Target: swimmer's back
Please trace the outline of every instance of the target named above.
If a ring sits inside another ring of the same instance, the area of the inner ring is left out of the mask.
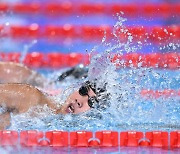
[[[22,64],[11,62],[0,62],[0,83],[25,83],[30,84],[36,86],[43,86],[45,82],[45,80],[41,75],[25,66]]]

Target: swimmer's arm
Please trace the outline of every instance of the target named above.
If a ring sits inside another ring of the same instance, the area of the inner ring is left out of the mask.
[[[0,84],[0,106],[6,107],[9,109],[13,109],[20,113],[25,112],[31,107],[33,106],[46,104],[50,106],[52,105],[51,101],[40,91],[34,87],[31,86],[26,84]]]
[[[7,113],[0,114],[0,130],[3,130],[7,128],[10,124],[10,113],[6,112]]]

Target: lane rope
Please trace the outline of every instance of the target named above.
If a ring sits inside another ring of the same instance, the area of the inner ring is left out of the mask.
[[[169,132],[163,131],[151,131],[147,132],[135,131],[125,131],[121,132],[108,130],[92,132],[93,131],[75,131],[71,132],[63,131],[48,131],[46,132],[33,130],[23,131],[19,131],[21,132],[16,131],[4,130],[5,131],[0,131],[0,146],[16,146],[20,145],[23,147],[45,146],[48,147],[69,147],[67,146],[74,147],[119,147],[117,146],[124,147],[135,147],[144,146],[149,147],[168,148],[172,149],[176,148],[180,148],[180,131],[173,131]]]
[[[0,25],[0,37],[3,38],[9,37],[14,39],[15,40],[34,39],[38,39],[47,38],[48,40],[52,40],[56,41],[60,39],[64,40],[67,38],[76,39],[80,39],[84,41],[97,41],[101,40],[104,36],[105,31],[107,40],[112,39],[113,35],[112,34],[112,30],[120,40],[125,42],[128,40],[129,34],[129,33],[133,36],[133,40],[137,40],[145,43],[145,41],[150,41],[156,43],[161,43],[163,44],[171,42],[178,42],[180,38],[180,26],[178,25],[163,26],[154,26],[150,27],[142,26],[134,26],[128,27],[126,28],[127,32],[121,30],[125,29],[123,27],[119,27],[113,30],[113,27],[110,25],[102,25],[96,26],[88,25],[76,26],[78,25],[65,24],[60,26],[52,25],[41,26],[36,23],[33,23],[29,25],[12,25],[7,28],[7,26],[5,25]]]
[[[30,3],[21,3],[19,2],[14,4],[4,3],[0,2],[0,11],[5,13],[6,12],[11,12],[24,15],[25,14],[33,14],[31,15],[38,14],[44,14],[52,16],[57,15],[55,16],[79,14],[86,15],[97,14],[110,15],[118,13],[121,11],[125,13],[128,16],[135,16],[138,14],[142,14],[146,16],[165,17],[171,16],[172,15],[176,15],[180,14],[180,3],[173,4],[171,3],[167,3],[155,4],[151,3],[143,5],[139,5],[134,3],[126,4],[113,3],[113,4],[93,3],[95,4],[89,3],[76,4],[68,1],[64,1],[66,2],[56,3],[58,2],[45,3],[42,7],[41,3],[36,2]]]
[[[111,58],[112,64],[116,65],[117,69],[124,68],[132,68],[149,67],[161,69],[172,69],[172,70],[180,68],[180,54],[175,52],[172,52],[168,53],[149,53],[149,54],[131,53],[122,55],[118,54],[112,54]],[[56,69],[54,68],[72,67],[77,65],[81,63],[88,66],[90,58],[88,54],[86,54],[74,52],[67,54],[66,54],[59,52],[51,52],[47,53],[39,52],[30,52],[32,53],[27,53],[24,60],[23,61],[24,64],[30,67],[39,68],[49,68]],[[5,61],[20,62],[21,54],[20,52],[10,52],[8,53],[4,52],[0,52],[0,59],[1,61]]]

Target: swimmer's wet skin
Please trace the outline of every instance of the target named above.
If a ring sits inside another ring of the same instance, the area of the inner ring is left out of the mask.
[[[21,113],[28,111],[29,108],[33,106],[47,104],[49,107],[54,108],[54,106],[51,100],[47,97],[40,91],[34,87],[26,84],[17,84],[13,83],[15,84],[0,84],[0,105],[6,109],[9,109],[1,115],[0,120],[0,121],[4,121],[3,119],[4,117],[2,116],[6,115],[6,122],[3,123],[3,125],[0,125],[0,129],[3,129],[9,125],[10,116],[9,116],[12,111],[14,114]],[[12,110],[13,109],[15,110]]]
[[[23,64],[11,62],[0,62],[0,83],[24,83],[29,84],[34,86],[43,87],[44,87],[44,83],[47,83],[45,78],[43,76],[36,72],[23,65]]]
[[[56,102],[48,96],[36,88],[30,85],[24,84],[17,84],[13,83],[15,84],[0,84],[0,106],[4,108],[5,108],[5,112],[3,112],[0,116],[0,121],[4,122],[1,122],[0,129],[4,129],[8,127],[10,124],[10,113],[14,113],[15,114],[27,112],[31,107],[39,105],[43,105],[47,104],[47,106],[53,110],[55,114],[67,114],[69,113],[76,114],[90,110],[91,107],[94,102],[96,95],[93,90],[89,87],[84,88],[82,87],[76,91],[75,91],[69,96],[64,104],[59,108],[57,106],[57,102]]]

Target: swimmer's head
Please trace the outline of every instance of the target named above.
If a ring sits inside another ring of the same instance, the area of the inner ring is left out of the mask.
[[[74,91],[74,92],[70,94],[65,102],[65,104],[61,107],[60,112],[64,114],[69,114],[67,113],[76,114],[82,113],[88,111],[92,108],[94,108],[99,107],[100,103],[99,104],[100,100],[99,99],[101,95],[105,90],[104,88],[100,89],[96,89],[96,85],[95,84],[88,81],[87,81],[78,89]]]

